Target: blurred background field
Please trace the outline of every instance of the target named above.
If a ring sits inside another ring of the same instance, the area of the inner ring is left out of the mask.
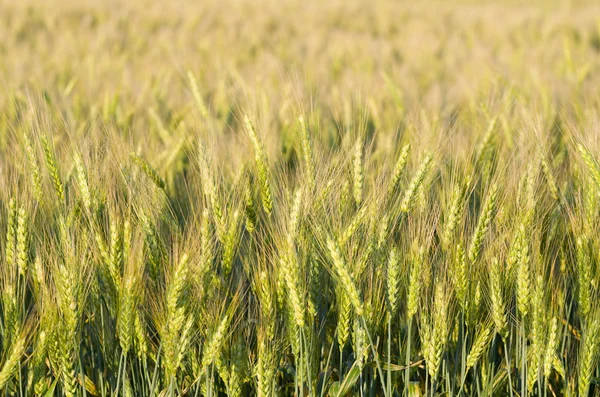
[[[369,118],[377,118],[382,130],[396,129],[399,112],[413,113],[423,110],[449,115],[484,102],[497,107],[507,92],[533,100],[541,110],[545,102],[556,102],[569,108],[574,99],[594,101],[600,46],[599,5],[561,2],[425,2],[417,4],[381,1],[371,4],[360,1],[306,2],[296,1],[274,2],[269,1],[145,2],[79,2],[66,0],[49,2],[4,2],[2,8],[0,73],[8,94],[36,87],[58,104],[96,107],[119,96],[121,118],[135,114],[138,121],[145,118],[147,109],[161,102],[160,112],[187,118],[191,101],[186,72],[192,71],[212,112],[222,117],[253,100],[278,115],[284,103],[291,98],[341,116],[348,101],[367,109]],[[4,95],[2,101],[5,106],[12,95]],[[95,106],[86,102],[93,97]]]

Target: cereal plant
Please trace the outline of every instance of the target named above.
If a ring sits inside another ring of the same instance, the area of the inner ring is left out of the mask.
[[[594,3],[535,0],[529,3],[464,0],[410,3],[385,0],[334,0],[327,2],[222,0],[158,2],[141,0],[104,2],[9,0],[0,5],[0,312],[0,389],[5,396],[318,396],[600,396],[600,7]]]

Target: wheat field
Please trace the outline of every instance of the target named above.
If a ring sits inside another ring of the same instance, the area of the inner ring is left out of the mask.
[[[3,396],[260,396],[386,396],[600,396],[600,58],[600,5],[576,1],[426,1],[415,3],[381,0],[281,1],[265,0],[149,1],[6,0],[0,3],[0,387]]]

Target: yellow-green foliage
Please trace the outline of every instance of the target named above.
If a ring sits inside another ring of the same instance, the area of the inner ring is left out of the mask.
[[[7,0],[0,8],[0,393],[7,396],[453,396],[598,395],[600,371],[600,130],[600,7],[583,2],[449,1],[333,0],[324,2],[223,0],[159,2],[143,1]]]

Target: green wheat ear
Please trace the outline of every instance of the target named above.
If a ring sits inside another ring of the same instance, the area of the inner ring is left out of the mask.
[[[395,247],[391,249],[387,263],[387,287],[389,310],[389,315],[392,316],[395,314],[398,306],[398,296],[400,288],[400,269],[398,255],[397,250]]]
[[[358,207],[362,202],[363,195],[364,175],[364,163],[363,142],[361,138],[359,138],[356,143],[354,148],[353,159],[353,194],[355,202]]]
[[[463,214],[467,197],[467,192],[471,183],[471,178],[470,176],[464,179],[463,184],[458,184],[458,186],[454,186],[452,196],[451,207],[450,207],[448,216],[445,223],[442,241],[448,248],[451,245],[456,229],[459,224]]]
[[[16,201],[13,197],[9,201],[7,229],[6,236],[6,241],[5,256],[6,262],[9,268],[12,268],[16,264],[15,257],[17,250],[17,214],[18,216]]]
[[[331,256],[333,269],[338,277],[341,285],[353,306],[355,311],[358,316],[362,315],[363,311],[363,304],[360,298],[359,292],[345,263],[338,246],[335,241],[331,237],[327,237],[327,247]]]
[[[578,144],[577,147],[590,174],[599,188],[600,186],[600,167],[589,151],[581,144]]]
[[[588,325],[584,331],[580,348],[578,365],[579,387],[579,396],[587,396],[591,384],[592,378],[600,356],[600,322],[597,318]]]
[[[92,213],[94,209],[93,207],[92,196],[88,180],[87,171],[84,164],[83,165],[83,160],[79,154],[75,154],[75,168],[77,180],[82,200],[86,209],[90,213]]]
[[[4,389],[4,388],[11,379],[13,377],[19,372],[18,369],[19,363],[23,356],[26,350],[26,341],[25,337],[21,336],[15,341],[13,345],[10,349],[5,361],[0,370],[0,389]]]
[[[484,326],[480,332],[479,332],[467,357],[466,364],[466,369],[467,371],[473,367],[481,357],[487,346],[492,335],[492,328],[488,326]]]
[[[552,170],[545,157],[540,153],[541,161],[542,171],[546,180],[550,193],[552,197],[556,202],[560,200],[558,185],[555,178]]]
[[[163,190],[165,189],[166,185],[164,181],[157,172],[145,159],[138,155],[132,152],[130,153],[130,157],[136,165],[138,165],[150,180],[159,188]]]
[[[196,79],[191,71],[188,71],[187,74],[190,85],[195,102],[199,112],[203,119],[207,120],[209,115],[208,110],[202,98],[198,84]]]
[[[408,214],[414,206],[418,195],[424,180],[430,168],[433,158],[431,154],[428,154],[422,162],[404,194],[403,199],[401,203],[400,208],[403,213]]]
[[[252,234],[255,230],[257,221],[256,210],[254,204],[254,199],[251,187],[249,181],[244,189],[245,205],[245,222],[246,230]]]
[[[311,191],[314,186],[315,182],[315,168],[313,150],[311,138],[304,116],[300,115],[298,118],[301,128],[301,134],[302,154],[304,163],[305,171],[304,170],[306,181]]]
[[[40,139],[41,139],[42,145],[44,151],[46,167],[52,179],[55,193],[60,203],[64,203],[64,191],[63,184],[60,177],[57,166],[54,152],[46,135],[42,135]]]
[[[39,166],[37,162],[37,157],[28,132],[23,134],[23,139],[25,147],[27,160],[30,170],[30,174],[33,191],[34,195],[36,199],[39,203],[43,203],[43,198],[42,185]]]
[[[205,347],[204,354],[202,360],[202,366],[205,368],[214,362],[218,355],[221,349],[226,336],[225,332],[229,324],[230,319],[227,313],[223,318],[214,332],[211,336],[207,343]]]
[[[410,144],[405,144],[402,148],[399,156],[394,168],[388,189],[388,196],[391,197],[394,193],[403,174],[407,164],[410,152],[411,146]]]
[[[24,207],[20,207],[17,218],[17,230],[16,234],[17,240],[16,250],[17,262],[17,266],[19,273],[24,277],[27,273],[29,262],[29,241],[28,220],[27,213]]]
[[[420,247],[417,254],[410,260],[411,266],[409,277],[407,300],[407,316],[410,320],[416,315],[419,305],[421,297],[420,295],[423,287],[422,274],[425,257],[425,247]]]
[[[469,261],[473,263],[478,259],[481,254],[484,237],[490,227],[493,218],[496,211],[498,194],[498,184],[493,184],[484,204],[481,216],[478,221],[475,231],[472,238],[468,254]]]
[[[501,335],[503,339],[506,339],[508,330],[507,328],[506,309],[504,293],[504,272],[505,270],[497,258],[493,258],[489,267],[490,281],[490,297],[492,318],[497,332]]]
[[[261,141],[255,129],[253,124],[248,115],[244,115],[244,122],[253,146],[255,155],[255,163],[257,168],[262,202],[264,211],[270,216],[273,208],[273,204],[270,181],[270,173],[266,154],[264,152]]]

